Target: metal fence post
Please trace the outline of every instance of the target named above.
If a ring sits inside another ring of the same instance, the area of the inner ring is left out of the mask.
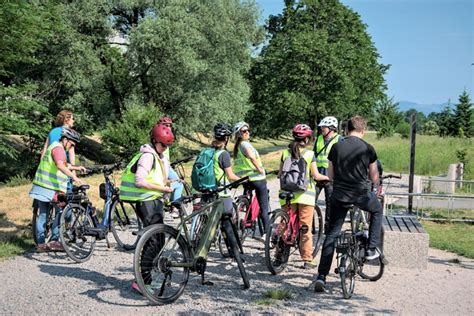
[[[411,117],[411,126],[410,149],[410,157],[409,180],[409,193],[413,193],[414,177],[415,159],[415,155],[416,133],[416,112],[414,112]],[[411,214],[413,213],[413,196],[409,194],[408,201],[408,213]]]

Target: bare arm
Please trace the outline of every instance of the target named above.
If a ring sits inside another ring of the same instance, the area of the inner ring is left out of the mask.
[[[234,181],[238,180],[241,178],[239,177],[233,172],[232,167],[228,167],[224,169],[226,175],[229,180]]]
[[[324,175],[320,174],[317,168],[317,165],[315,161],[314,160],[311,164],[311,173],[314,180],[319,181],[328,181],[329,179],[330,178]]]
[[[48,136],[45,141],[43,148],[41,152],[41,159],[43,159],[44,154],[45,154],[48,147],[49,141],[49,136]]]
[[[263,167],[259,165],[255,155],[252,151],[247,148],[245,148],[244,155],[251,160],[252,163],[258,172],[262,174],[264,173],[264,171]]]
[[[66,165],[65,162],[61,161],[55,162],[55,163],[58,169],[66,175],[72,178],[74,182],[75,182],[80,185],[84,184],[84,182],[77,177]]]
[[[328,172],[329,180],[332,181],[334,180],[334,169],[333,165],[331,161],[329,161]]]
[[[375,161],[369,165],[369,175],[370,179],[374,185],[374,186],[378,186],[379,184],[379,177],[378,173],[377,162]]]

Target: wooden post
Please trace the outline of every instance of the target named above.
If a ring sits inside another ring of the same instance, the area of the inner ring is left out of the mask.
[[[416,133],[416,112],[414,112],[411,117],[411,126],[410,149],[410,157],[409,180],[409,193],[413,193],[414,179],[415,159],[415,155]],[[411,214],[413,213],[413,196],[410,195],[408,198],[408,213]]]

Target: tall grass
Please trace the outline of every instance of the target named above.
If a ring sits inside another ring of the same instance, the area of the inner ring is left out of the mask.
[[[464,179],[474,179],[474,148],[474,144],[472,139],[466,139],[449,137],[443,138],[435,136],[417,135],[416,138],[415,161],[415,174],[424,175],[435,175],[446,174],[449,164],[460,162],[456,156],[456,151],[462,149],[467,149],[467,159],[468,163],[465,167]],[[374,146],[378,156],[382,162],[385,170],[396,172],[408,173],[410,160],[410,139],[403,139],[397,135],[386,138],[378,139],[374,133],[368,133],[365,137],[366,141]]]

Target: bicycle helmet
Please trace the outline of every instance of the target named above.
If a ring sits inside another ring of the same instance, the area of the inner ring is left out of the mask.
[[[308,137],[311,137],[313,133],[312,129],[307,125],[305,124],[297,124],[292,130],[292,134],[294,138],[298,140],[302,140]]]
[[[76,131],[68,127],[63,127],[61,133],[61,139],[64,138],[68,139],[75,142],[76,144],[80,142],[80,134]]]
[[[338,122],[336,118],[332,116],[327,116],[322,119],[318,125],[320,127],[332,127],[335,129],[339,128],[338,127]]]
[[[225,139],[225,137],[232,135],[231,127],[227,124],[223,123],[219,123],[214,126],[214,137],[219,140]]]
[[[233,134],[235,134],[235,135],[243,128],[247,128],[247,129],[249,128],[249,124],[245,122],[241,121],[242,122],[238,122],[234,127],[233,130]]]
[[[164,126],[164,124],[168,124],[172,125],[173,123],[172,119],[171,118],[167,116],[162,116],[164,117],[161,117],[157,123],[159,125],[163,124]]]
[[[157,143],[159,142],[165,145],[172,145],[174,141],[174,136],[170,128],[164,125],[158,124],[153,127],[153,128],[150,133],[151,138],[153,143]]]

